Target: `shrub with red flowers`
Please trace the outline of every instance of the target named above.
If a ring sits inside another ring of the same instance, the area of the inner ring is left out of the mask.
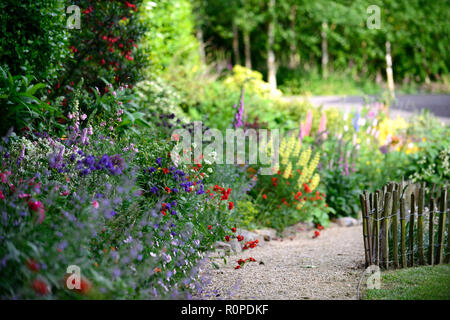
[[[104,92],[106,85],[102,78],[118,86],[127,84],[132,85],[140,78],[140,70],[144,65],[145,60],[138,48],[138,44],[145,31],[144,25],[139,21],[138,10],[143,0],[136,0],[124,1],[120,0],[106,1],[74,0],[71,4],[81,7],[81,25],[79,30],[71,30],[70,46],[73,56],[73,61],[69,62],[66,67],[67,71],[58,82],[61,86],[53,88],[58,93],[64,92],[65,86],[70,86],[71,82],[78,83],[82,77],[87,88],[99,87],[100,92]]]

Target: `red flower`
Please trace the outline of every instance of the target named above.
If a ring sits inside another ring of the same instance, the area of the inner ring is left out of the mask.
[[[234,226],[232,229],[232,232],[236,232],[236,228]]]
[[[169,169],[165,168],[162,169],[162,170],[164,174],[165,174],[169,173]]]
[[[212,228],[212,226],[210,225],[208,225],[208,230],[211,230]]]
[[[318,230],[324,230],[324,227],[322,225],[318,224],[317,227]]]
[[[229,210],[232,210],[234,206],[234,203],[230,201],[229,204]]]
[[[277,187],[275,186],[277,186],[277,182],[278,178],[272,177],[272,182],[273,186]]]
[[[0,199],[4,200],[5,197],[4,196],[1,190],[0,191]]]
[[[231,236],[227,235],[226,234],[225,239],[228,243],[230,241],[230,237]]]
[[[40,209],[42,205],[40,201],[34,201],[30,200],[28,203],[29,209],[36,212]]]
[[[316,230],[315,230],[313,238],[318,238],[316,237],[320,236],[320,232]]]
[[[263,199],[267,199],[267,195],[265,194],[263,194],[262,197]]]
[[[87,294],[91,291],[92,285],[92,283],[87,279],[83,277],[81,277],[80,282],[80,287],[79,289],[75,288],[71,289],[68,290],[72,290],[80,294],[84,294],[83,295]],[[66,289],[68,289],[67,285],[67,281],[70,276],[70,274],[66,274],[64,278],[64,285]],[[72,280],[72,281],[73,286],[74,285],[76,284],[75,279]]]
[[[165,191],[168,193],[171,193],[171,189],[169,187],[165,187]]]
[[[304,189],[306,193],[311,193],[312,191],[309,186],[305,183],[303,186],[304,186]]]
[[[245,239],[244,238],[242,235],[238,235],[237,239],[239,242]]]
[[[240,269],[240,267],[242,266],[238,265],[233,269]]]
[[[80,289],[76,289],[77,292],[84,295],[89,293],[92,287],[92,286],[91,282],[87,279],[83,278],[81,278],[80,283]]]
[[[27,267],[32,271],[37,272],[39,269],[39,264],[33,259],[28,259],[26,262]]]
[[[35,279],[32,283],[32,287],[37,293],[41,295],[45,295],[49,293],[50,292],[48,284],[44,281],[39,279]]]
[[[257,261],[253,258],[251,257],[250,256],[249,261],[253,262]]]

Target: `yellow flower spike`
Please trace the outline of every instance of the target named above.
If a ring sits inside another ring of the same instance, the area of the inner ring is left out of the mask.
[[[297,163],[297,167],[305,167],[305,166],[309,160],[312,152],[311,148],[308,147],[307,149],[302,152]]]
[[[289,162],[284,173],[283,172],[283,177],[284,179],[288,179],[290,175],[292,172],[292,166],[291,162]]]
[[[320,175],[316,173],[313,177],[310,187],[310,188],[312,191],[315,190],[318,186],[320,182]]]
[[[282,157],[285,151],[286,145],[286,140],[284,139],[283,138],[280,144],[279,151],[279,153]]]
[[[298,138],[297,141],[295,143],[294,149],[292,155],[293,158],[296,158],[299,154],[301,146],[300,140]]]

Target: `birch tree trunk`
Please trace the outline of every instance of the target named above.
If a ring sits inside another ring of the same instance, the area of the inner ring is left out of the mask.
[[[322,36],[322,74],[323,78],[327,78],[328,74],[328,52],[327,33],[328,26],[327,22],[323,22],[322,25],[321,38]]]
[[[249,31],[245,30],[243,34],[244,47],[245,55],[245,67],[249,69],[252,69],[251,52],[251,46],[250,35]]]
[[[391,97],[395,99],[395,94],[394,89],[395,91],[394,84],[393,73],[392,64],[391,49],[391,45],[389,41],[387,41],[386,44],[386,72],[387,76],[388,86],[391,96]]]
[[[234,21],[232,27],[233,36],[233,40],[232,47],[233,45],[234,62],[239,65],[241,64],[239,50],[239,38],[238,27],[236,23]]]
[[[290,55],[288,67],[291,69],[294,69],[298,67],[300,63],[300,56],[297,49],[296,41],[296,37],[295,36],[291,39],[290,44]],[[296,16],[296,7],[295,5],[291,7],[290,15],[291,29],[291,30],[295,30]]]
[[[276,0],[269,0],[269,8],[270,18],[268,28],[267,59],[268,77],[268,81],[271,91],[275,92],[277,87],[276,76],[276,69],[275,54],[273,49],[275,37],[275,26],[274,11]]]

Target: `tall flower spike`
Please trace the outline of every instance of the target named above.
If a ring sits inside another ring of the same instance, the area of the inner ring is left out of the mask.
[[[235,118],[233,122],[233,125],[235,129],[239,128],[243,126],[243,122],[244,106],[244,87],[242,87],[240,101],[240,107],[235,115]]]
[[[327,127],[327,117],[325,111],[322,111],[322,113],[320,121],[318,133],[321,134],[321,132],[326,139],[326,134],[324,132],[326,131]]]
[[[309,136],[311,129],[312,125],[313,115],[311,110],[309,110],[307,114],[306,119],[304,130],[304,137],[307,136]]]

